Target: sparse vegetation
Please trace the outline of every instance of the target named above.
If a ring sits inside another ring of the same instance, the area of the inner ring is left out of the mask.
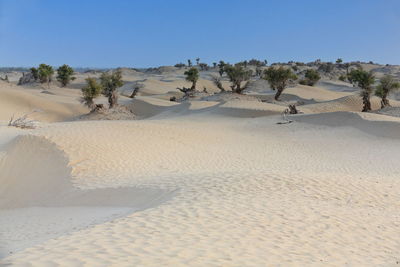
[[[374,84],[375,80],[374,75],[370,72],[360,69],[355,69],[357,70],[352,70],[349,74],[349,80],[354,84],[358,86],[361,90],[360,94],[363,100],[363,107],[362,112],[366,112],[371,111],[371,107],[370,98],[372,91],[372,85]]]
[[[8,126],[15,127],[23,129],[35,129],[37,126],[38,122],[34,120],[29,119],[28,116],[39,111],[40,110],[35,110],[33,111],[15,119],[14,118],[14,114],[11,118],[8,124]]]
[[[71,76],[74,74],[74,70],[69,66],[65,64],[63,65],[57,69],[57,80],[61,83],[62,87],[64,87],[70,83],[70,81],[75,79],[75,77]]]
[[[103,89],[102,91],[103,95],[107,97],[108,99],[109,104],[109,108],[113,108],[118,104],[117,101],[118,101],[117,88],[122,86],[123,84],[121,71],[118,70],[111,73],[103,73],[100,78],[102,87]]]
[[[98,83],[95,78],[90,77],[86,79],[86,86],[81,89],[82,93],[82,97],[81,101],[88,107],[93,110],[95,107],[94,99],[100,95],[102,91],[103,88],[102,88],[101,84]]]
[[[265,79],[269,82],[270,86],[273,90],[276,90],[275,99],[275,100],[279,100],[279,98],[283,91],[287,86],[289,81],[297,79],[297,77],[290,69],[282,67],[276,68],[272,66],[265,70],[264,73],[264,79]]]
[[[50,87],[50,83],[52,79],[54,72],[53,68],[49,65],[44,64],[40,64],[38,70],[38,77],[41,83],[46,83],[47,81],[48,87]]]
[[[191,90],[195,90],[196,88],[196,84],[199,78],[199,72],[197,68],[193,68],[193,67],[186,71],[185,71],[184,75],[186,75],[186,81],[192,82]]]
[[[237,64],[236,66],[227,65],[224,67],[225,71],[227,74],[231,83],[232,83],[231,87],[233,92],[240,94],[246,89],[248,84],[248,80],[251,78],[252,72],[251,70],[247,70],[242,66]],[[243,81],[244,82],[246,83],[242,86]]]
[[[203,71],[207,71],[209,68],[208,64],[204,63],[200,63],[198,64],[201,70]]]
[[[334,64],[333,64],[330,62],[323,63],[319,62],[320,66],[319,64],[318,70],[325,73],[330,73],[332,72],[334,68]]]
[[[219,61],[218,68],[219,66],[219,73],[221,77],[222,77],[222,76],[225,71],[225,67],[227,64],[223,61]]]
[[[185,94],[184,97],[185,98],[192,96],[196,89],[196,85],[199,78],[199,72],[197,68],[193,67],[188,70],[184,72],[186,81],[193,83],[191,84],[193,85],[189,88],[184,87],[180,88],[176,88],[180,91]]]
[[[221,81],[221,77],[220,77],[213,75],[212,74],[211,78],[213,82],[217,87],[217,88],[221,90],[221,92],[225,92],[226,91],[223,86]]]
[[[184,63],[178,63],[174,65],[174,66],[178,68],[182,68],[186,66]]]
[[[299,83],[303,85],[314,86],[320,79],[321,78],[318,72],[319,71],[317,71],[313,69],[308,69],[305,74],[305,78],[299,81]]]
[[[384,75],[379,81],[379,83],[376,89],[375,94],[379,97],[381,97],[381,108],[384,108],[390,106],[389,99],[388,101],[387,97],[389,93],[400,88],[400,83],[394,79],[394,77],[390,75]]]
[[[341,81],[344,81],[345,82],[347,78],[346,75],[340,75],[338,79]]]
[[[37,68],[33,67],[29,69],[31,70],[30,71],[32,75],[32,77],[33,77],[35,81],[37,81],[39,77],[38,70]]]

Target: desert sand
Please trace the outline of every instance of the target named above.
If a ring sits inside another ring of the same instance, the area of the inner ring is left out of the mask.
[[[206,87],[209,94],[182,102],[170,102],[169,97],[181,95],[175,87],[188,86],[183,75],[184,70],[165,66],[152,74],[131,69],[123,69],[124,86],[120,90],[119,103],[130,108],[136,116],[136,120],[87,120],[80,117],[90,111],[79,102],[81,88],[87,76],[99,77],[96,73],[79,73],[76,80],[66,88],[60,88],[57,84],[16,86],[18,74],[10,75],[11,83],[0,82],[0,263],[6,266],[397,266],[400,261],[400,159],[400,118],[374,113],[361,113],[362,102],[357,90],[349,84],[325,78],[314,87],[299,85],[285,90],[279,103],[272,101],[272,91],[265,82],[257,81],[242,97],[232,93],[212,94],[219,91],[209,79],[213,71],[203,72],[197,88]],[[38,121],[37,129],[21,129],[6,126],[11,116],[18,116],[36,110],[30,117]],[[293,124],[276,124],[282,121],[281,113],[290,101],[298,101],[301,114],[289,116]],[[141,81],[145,86],[134,100],[128,97],[135,81]],[[373,110],[380,108],[380,98],[372,97]],[[400,102],[391,99],[392,106],[400,106]],[[97,102],[106,104],[106,99],[100,98]]]

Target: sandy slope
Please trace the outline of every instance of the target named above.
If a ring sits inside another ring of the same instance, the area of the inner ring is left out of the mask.
[[[357,113],[361,105],[354,92],[300,86],[285,91],[285,102],[261,102],[255,97],[218,97],[181,103],[167,101],[170,87],[164,87],[164,83],[178,84],[181,70],[175,72],[168,70],[168,75],[151,74],[148,91],[133,100],[121,96],[120,101],[131,108],[143,120],[123,121],[68,121],[87,111],[77,102],[78,90],[53,88],[51,94],[43,94],[37,89],[1,87],[2,115],[0,129],[0,263],[13,266],[393,266],[399,261],[400,204],[400,168],[398,154],[400,147],[400,119],[382,115]],[[27,104],[45,110],[38,119],[42,121],[39,129],[24,131],[4,126],[10,112]],[[289,101],[309,101],[299,108],[307,114],[292,116],[294,123],[279,125],[280,114]],[[124,74],[132,81],[143,75],[127,69]],[[256,94],[259,88],[255,87],[251,94]]]
[[[305,122],[281,126],[275,124],[278,118],[232,119],[215,115],[180,117],[174,119],[125,122],[82,122],[53,124],[31,133],[53,143],[67,155],[73,184],[80,188],[101,188],[126,186],[153,187],[165,190],[178,190],[175,196],[164,204],[105,223],[67,234],[7,257],[3,261],[19,265],[29,263],[35,266],[70,265],[105,265],[132,266],[181,265],[202,266],[206,265],[253,266],[280,263],[286,265],[373,265],[395,263],[400,245],[396,234],[400,230],[398,206],[400,199],[396,193],[400,187],[398,176],[400,170],[396,156],[400,147],[399,139],[377,138],[374,125],[368,127],[370,121],[351,115],[348,122],[365,125],[363,132],[348,126],[336,128],[322,125],[319,121],[327,121],[326,117],[308,117]],[[400,122],[392,121],[388,127],[396,127]],[[41,166],[54,166],[47,159]],[[387,129],[383,125],[380,130],[383,134]]]

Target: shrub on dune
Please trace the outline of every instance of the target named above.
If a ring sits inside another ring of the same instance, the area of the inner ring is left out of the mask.
[[[185,98],[192,96],[196,89],[196,85],[199,78],[199,72],[197,68],[193,67],[183,73],[186,77],[185,80],[192,83],[192,86],[189,88],[184,87],[180,88],[178,87],[177,89],[183,93],[185,94],[184,97]]]
[[[377,87],[375,93],[378,97],[381,97],[381,108],[386,108],[384,107],[390,106],[389,100],[387,98],[388,94],[391,92],[400,88],[400,83],[396,81],[395,80],[392,75],[386,75],[381,78]]]
[[[57,69],[57,79],[61,84],[64,87],[70,83],[70,81],[75,79],[75,77],[73,77],[74,71],[71,67],[65,64],[63,65]]]
[[[98,97],[101,93],[103,88],[102,87],[99,83],[97,83],[96,79],[90,77],[86,79],[86,86],[81,89],[82,93],[82,102],[91,109],[93,110],[96,106],[94,103],[94,98]]]
[[[314,86],[320,79],[321,78],[318,72],[319,71],[317,71],[313,69],[310,69],[306,71],[305,75],[305,79],[302,79],[299,83],[303,85]]]
[[[38,70],[38,77],[41,83],[45,83],[47,82],[49,88],[49,85],[52,79],[52,75],[54,74],[54,70],[53,69],[50,65],[44,64],[40,64]]]
[[[196,89],[196,85],[199,78],[199,72],[197,68],[192,67],[187,71],[184,72],[184,74],[186,77],[186,81],[191,82],[192,82],[191,90],[195,90]]]
[[[108,99],[109,104],[109,108],[113,108],[118,104],[117,101],[118,101],[117,88],[122,86],[123,84],[122,78],[122,74],[120,70],[118,70],[111,73],[103,73],[100,78],[101,84],[103,90],[102,91],[103,95],[107,97]]]
[[[297,77],[290,69],[282,67],[276,68],[272,66],[265,70],[264,73],[264,79],[266,79],[270,85],[270,87],[274,90],[276,90],[275,99],[275,100],[279,100],[279,98],[283,91],[288,85],[289,81],[297,79]]]
[[[370,72],[360,69],[355,69],[357,70],[352,70],[349,74],[348,79],[354,84],[358,86],[361,90],[360,94],[362,98],[363,102],[363,107],[362,112],[366,112],[371,111],[371,107],[370,98],[373,88],[372,87],[375,81],[375,79],[374,75]]]
[[[248,82],[251,77],[253,71],[245,69],[242,65],[236,64],[235,66],[227,65],[224,67],[225,71],[227,74],[232,85],[231,86],[233,92],[240,94],[247,88]],[[245,82],[244,86],[242,83]]]

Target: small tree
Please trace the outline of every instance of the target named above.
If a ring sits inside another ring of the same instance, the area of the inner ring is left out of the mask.
[[[246,89],[248,84],[248,80],[251,78],[252,72],[251,70],[247,70],[241,65],[238,64],[234,66],[228,65],[227,64],[224,68],[232,84],[231,87],[233,92],[240,94]],[[242,86],[242,82],[246,82],[244,86]]]
[[[81,89],[82,93],[82,102],[92,110],[96,107],[95,106],[93,99],[97,97],[101,94],[103,88],[102,87],[99,83],[97,83],[96,79],[90,77],[86,79],[86,86]]]
[[[213,68],[216,68],[217,64],[216,62],[211,63],[213,64]]]
[[[192,96],[195,91],[196,87],[196,84],[199,78],[199,72],[197,68],[193,67],[183,73],[186,75],[186,81],[191,82],[192,82],[192,86],[189,88],[184,87],[182,88],[176,88],[180,91],[184,93],[184,99],[188,98],[188,97]]]
[[[188,67],[192,67],[192,63],[190,59],[187,60],[188,64]]]
[[[297,79],[297,76],[289,69],[282,67],[276,68],[272,66],[265,70],[264,73],[264,78],[268,81],[270,85],[273,90],[276,90],[275,99],[275,100],[279,100],[279,98],[283,91],[287,86],[289,81]]]
[[[308,69],[305,74],[305,79],[300,81],[300,84],[312,86],[314,86],[320,79],[321,78],[318,72],[319,71],[317,71],[313,69]]]
[[[191,82],[192,82],[191,90],[195,90],[196,88],[196,84],[199,78],[199,72],[197,68],[192,67],[187,71],[184,72],[184,75],[186,75],[186,81]]]
[[[375,93],[377,96],[381,97],[381,108],[386,108],[384,107],[390,106],[389,99],[388,101],[387,97],[389,93],[400,88],[400,83],[394,80],[393,76],[389,75],[386,75],[381,78],[377,87]]]
[[[357,70],[352,70],[349,74],[349,79],[352,83],[357,85],[361,90],[360,94],[363,100],[363,107],[362,112],[367,112],[371,110],[370,95],[371,97],[372,89],[372,85],[374,84],[375,80],[374,75],[370,72],[365,71],[361,69],[355,69]]]
[[[340,58],[338,58],[336,61],[337,64],[340,64],[344,61]]]
[[[221,77],[220,77],[213,75],[212,74],[211,78],[213,82],[217,87],[217,88],[221,90],[221,92],[225,92],[225,90],[223,86],[221,81]]]
[[[34,78],[35,81],[37,81],[39,77],[38,73],[38,69],[34,67],[33,66],[30,70],[33,78]]]
[[[53,76],[54,72],[53,68],[49,65],[44,64],[40,64],[38,70],[38,77],[41,83],[45,83],[47,82],[49,88],[51,86],[49,85],[52,79],[52,74]]]
[[[208,64],[204,63],[200,63],[198,64],[201,70],[203,70],[207,71],[209,68]]]
[[[100,78],[103,91],[102,90],[103,95],[107,97],[108,99],[109,104],[109,108],[114,108],[117,104],[117,88],[122,86],[123,84],[121,71],[119,70],[118,70],[111,73],[103,73]]]
[[[70,83],[70,81],[75,79],[75,77],[71,76],[74,74],[74,70],[69,66],[65,64],[63,65],[57,69],[57,73],[58,73],[57,79],[62,85],[64,87]]]
[[[222,76],[225,71],[224,66],[225,68],[226,64],[224,61],[219,61],[218,68],[219,66],[219,73],[221,77],[222,77]]]
[[[200,61],[200,60],[199,56],[197,59],[196,57],[196,64],[199,65]]]

